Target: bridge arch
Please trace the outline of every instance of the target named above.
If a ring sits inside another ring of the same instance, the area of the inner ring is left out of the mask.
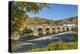
[[[65,31],[65,27],[63,27],[63,33]]]
[[[57,28],[58,32],[62,32],[59,30],[62,28],[58,27]]]
[[[46,34],[50,34],[50,28],[46,28]]]
[[[55,33],[55,28],[52,28],[52,33]]]
[[[69,30],[68,26],[67,28],[66,28],[68,32]]]
[[[43,29],[42,28],[38,28],[38,35],[43,35]]]

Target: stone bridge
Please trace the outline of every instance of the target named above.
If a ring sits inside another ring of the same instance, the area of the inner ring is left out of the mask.
[[[29,25],[28,24],[27,29],[29,29],[33,31],[31,34],[36,36],[44,34],[52,34],[62,32],[66,31],[70,31],[72,28],[72,26],[57,26],[45,25]]]
[[[52,34],[62,32],[66,31],[70,31],[73,27],[74,26],[58,26],[46,25],[27,25],[26,28],[32,30],[33,32],[29,34],[32,35],[37,36],[45,34]],[[14,36],[16,37],[12,37],[12,39],[19,39],[19,36]]]

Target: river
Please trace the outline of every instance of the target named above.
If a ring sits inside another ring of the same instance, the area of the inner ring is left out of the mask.
[[[67,31],[69,32],[58,33],[60,34],[55,34],[47,36],[34,39],[28,40],[26,40],[26,39],[22,41],[23,40],[18,40],[19,44],[18,42],[16,50],[13,51],[15,52],[28,52],[30,49],[35,48],[39,48],[46,47],[49,43],[54,42],[54,43],[60,40],[67,42],[70,42],[72,39],[72,33],[74,32],[70,31]]]

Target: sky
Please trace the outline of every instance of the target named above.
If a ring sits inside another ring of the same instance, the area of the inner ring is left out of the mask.
[[[72,17],[77,16],[78,16],[78,6],[76,5],[62,4],[49,4],[49,7],[51,8],[43,8],[43,9],[39,11],[40,12],[36,14],[30,13],[29,12],[29,16],[34,17],[39,17],[47,19],[56,20],[58,20]]]

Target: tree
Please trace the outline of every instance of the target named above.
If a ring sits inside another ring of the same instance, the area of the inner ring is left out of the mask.
[[[26,21],[28,17],[29,19],[28,13],[30,12],[34,13],[38,13],[41,9],[48,6],[46,3],[40,3],[28,2],[24,2],[16,1],[18,2],[12,1],[11,4],[11,35],[13,35],[13,37],[16,33],[16,37],[25,27],[25,25],[27,22]]]

